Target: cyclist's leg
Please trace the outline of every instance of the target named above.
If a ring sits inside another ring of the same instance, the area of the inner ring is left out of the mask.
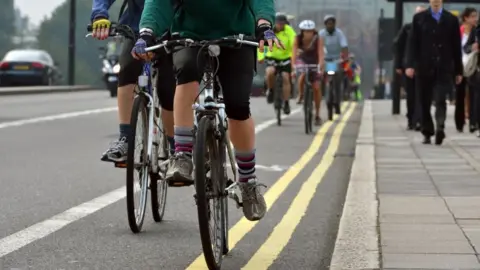
[[[340,105],[341,101],[343,98],[342,92],[343,84],[344,72],[340,69],[335,75],[335,89],[331,89],[334,91],[335,91],[334,98],[334,107],[336,115],[341,113],[340,109]]]
[[[255,61],[255,51],[250,48],[233,49],[231,48],[222,48],[222,52],[219,57],[220,68],[217,74],[224,91],[224,100],[226,108],[226,112],[229,119],[229,135],[235,150],[235,157],[238,165],[239,179],[239,185],[242,191],[243,205],[243,209],[245,217],[250,220],[258,220],[262,218],[266,211],[266,207],[264,199],[259,190],[255,170],[255,131],[254,122],[251,116],[250,107],[250,97]]]
[[[139,75],[141,74],[143,65],[141,61],[133,59],[130,52],[133,46],[133,41],[129,39],[126,39],[120,56],[119,63],[121,68],[119,73],[118,92],[117,100],[118,108],[119,125],[120,135],[118,140],[113,143],[107,151],[103,153],[102,160],[107,161],[121,162],[125,161],[128,147],[127,142],[128,135],[131,129],[130,124],[131,112],[133,104],[134,90]]]
[[[283,109],[285,114],[290,114],[290,106],[289,102],[291,94],[291,79],[290,81],[291,73],[291,64],[289,63],[285,65],[277,68],[281,69],[282,80],[283,96],[284,104]]]
[[[267,101],[269,104],[273,103],[273,93],[274,95],[273,91],[275,83],[275,73],[276,71],[275,66],[269,65],[268,62],[270,61],[266,60],[267,66],[265,74],[265,79],[267,86],[267,90],[266,88],[267,94]]]
[[[192,172],[193,170],[193,164],[191,159],[192,155],[193,141],[193,131],[194,116],[192,112],[192,106],[197,96],[198,90],[203,68],[202,61],[197,61],[198,49],[194,48],[184,48],[174,53],[173,58],[174,70],[177,83],[174,100],[174,129],[175,153],[170,163],[166,176],[167,181],[180,182],[188,185],[193,184]]]
[[[297,104],[301,104],[301,103],[303,99],[305,84],[305,73],[300,73],[298,77],[298,82],[299,96],[297,102]]]
[[[171,153],[173,155],[175,147],[174,142],[174,128],[173,105],[176,84],[175,77],[173,70],[173,64],[172,55],[167,53],[163,50],[159,53],[157,63],[158,74],[157,79],[157,91],[162,109],[162,117],[163,127],[168,139],[170,145]]]

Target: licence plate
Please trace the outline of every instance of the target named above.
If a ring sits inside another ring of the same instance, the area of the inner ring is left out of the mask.
[[[14,66],[14,69],[17,70],[29,70],[29,66],[23,65],[17,65],[19,66]]]
[[[108,77],[108,79],[109,82],[113,82],[117,81],[117,77],[115,76],[112,76]]]

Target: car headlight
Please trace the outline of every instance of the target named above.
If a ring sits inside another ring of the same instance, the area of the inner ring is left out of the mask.
[[[113,72],[115,73],[119,73],[120,69],[120,65],[118,64],[116,64],[113,68]]]

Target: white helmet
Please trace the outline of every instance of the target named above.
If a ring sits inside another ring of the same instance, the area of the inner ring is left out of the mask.
[[[336,19],[335,16],[330,14],[328,16],[327,14],[324,18],[324,23],[325,23],[329,20],[333,20],[335,23]]]
[[[310,20],[303,20],[299,25],[300,30],[315,30],[316,26],[314,21]]]

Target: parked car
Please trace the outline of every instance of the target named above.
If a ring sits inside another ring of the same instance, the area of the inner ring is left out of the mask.
[[[30,50],[32,49],[25,50],[11,50],[6,54],[0,63],[0,86],[22,86],[53,85],[58,83],[61,79],[61,75],[57,67],[57,65],[48,52],[41,50]]]

